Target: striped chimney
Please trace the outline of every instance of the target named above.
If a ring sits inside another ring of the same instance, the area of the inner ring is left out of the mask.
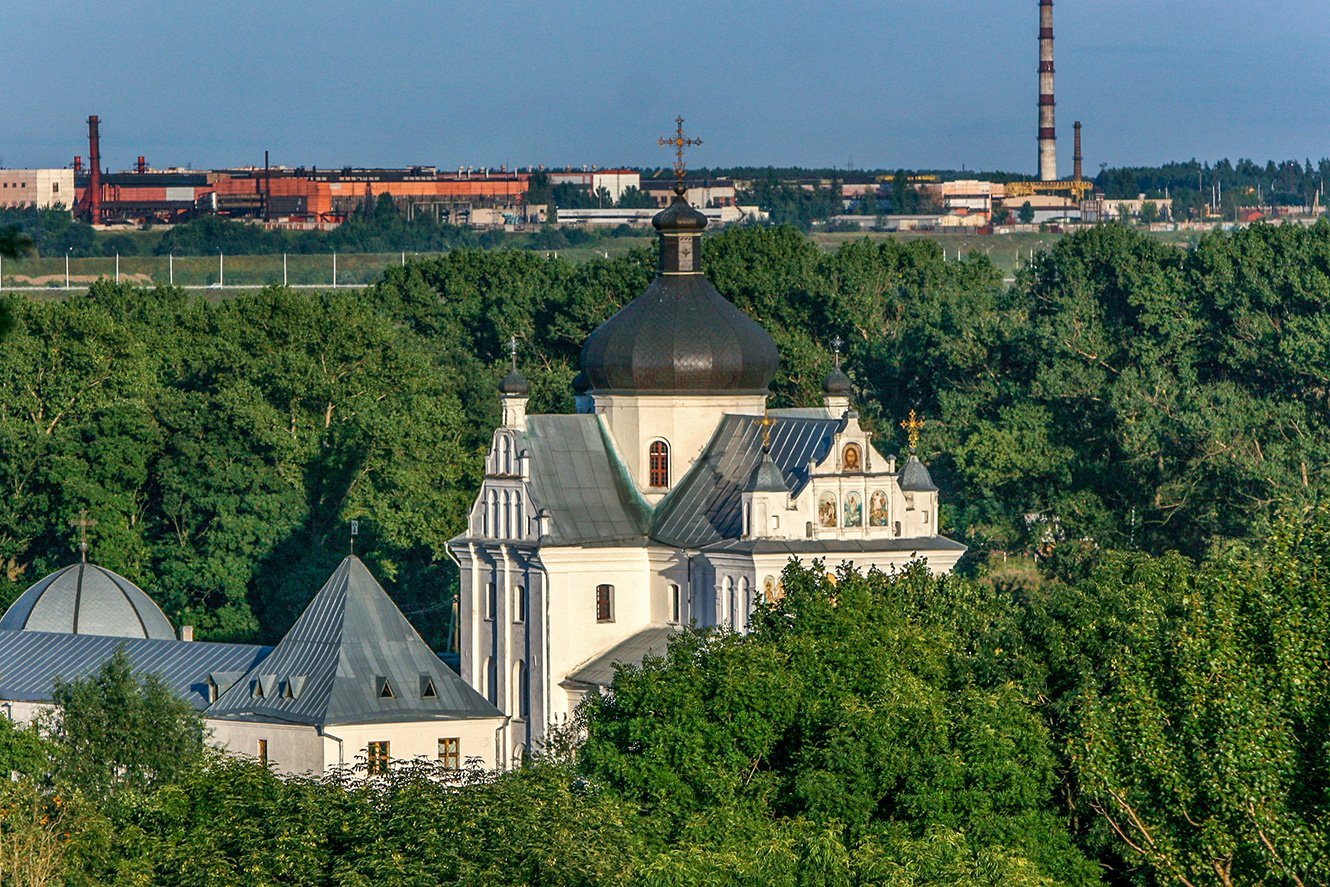
[[[1056,181],[1058,177],[1057,169],[1054,84],[1054,55],[1053,0],[1040,0],[1040,26],[1039,35],[1040,53],[1039,76],[1039,127],[1038,131],[1039,153],[1039,178],[1044,181]]]

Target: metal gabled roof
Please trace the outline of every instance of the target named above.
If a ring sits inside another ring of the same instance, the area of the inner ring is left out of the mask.
[[[742,535],[742,493],[762,458],[760,416],[726,415],[702,455],[676,487],[657,507],[651,534],[654,540],[677,547],[700,547]],[[781,474],[786,488],[795,496],[807,484],[809,461],[820,462],[829,453],[843,421],[810,411],[781,411],[771,429],[770,459]]]
[[[617,454],[599,417],[588,414],[571,415],[540,415],[528,417],[522,444],[531,455],[531,496],[536,507],[548,509],[550,515],[549,544],[559,545],[614,541],[645,544],[652,511],[639,492]]]
[[[622,641],[606,651],[591,658],[570,672],[567,681],[598,686],[608,686],[612,683],[616,665],[639,665],[648,653],[663,657],[666,651],[669,638],[681,632],[679,626],[652,626]]]
[[[224,693],[207,712],[208,717],[328,725],[459,718],[501,718],[498,710],[468,686],[434,654],[359,559],[353,556],[345,558],[273,651]],[[428,682],[435,691],[432,697],[423,692]]]
[[[211,675],[247,672],[267,655],[271,648],[253,645],[179,641],[170,639],[114,637],[25,630],[0,630],[0,698],[13,701],[51,702],[55,678],[72,681],[93,676],[120,647],[124,648],[136,674],[155,674],[197,710],[205,710],[209,702],[209,679]]]
[[[901,490],[907,492],[937,492],[938,489],[931,479],[931,475],[921,461],[912,453],[899,473],[898,483]]]

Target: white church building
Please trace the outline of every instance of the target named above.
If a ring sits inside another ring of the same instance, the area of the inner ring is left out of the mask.
[[[701,269],[701,235],[707,220],[680,195],[652,221],[660,233],[661,269],[647,290],[594,331],[583,347],[574,415],[527,415],[528,385],[516,368],[499,385],[504,413],[487,458],[484,482],[470,514],[468,530],[448,545],[461,573],[459,613],[462,678],[509,718],[508,763],[541,743],[549,726],[564,721],[586,694],[600,691],[612,681],[614,663],[638,663],[648,651],[663,652],[668,635],[689,624],[744,630],[756,600],[780,597],[780,574],[792,557],[887,571],[921,559],[936,573],[951,570],[966,547],[938,534],[938,492],[923,464],[912,453],[902,462],[879,451],[850,405],[851,382],[839,368],[826,377],[824,403],[816,408],[767,410],[769,389],[780,360],[771,335],[716,291]]]

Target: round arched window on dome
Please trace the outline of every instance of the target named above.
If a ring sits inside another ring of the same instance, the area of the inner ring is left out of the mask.
[[[668,488],[670,483],[670,463],[669,444],[663,440],[656,440],[649,445],[649,485],[653,488]]]

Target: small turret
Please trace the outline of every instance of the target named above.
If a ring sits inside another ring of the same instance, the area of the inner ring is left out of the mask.
[[[839,337],[833,340],[834,358],[834,367],[824,380],[823,385],[825,409],[831,418],[842,418],[849,409],[852,391],[852,381],[841,369],[841,351],[842,341]]]
[[[502,423],[504,427],[520,430],[526,430],[526,412],[530,389],[529,383],[517,368],[516,356],[517,346],[516,338],[514,336],[510,341],[512,364],[511,370],[501,381],[498,387],[502,404]]]

